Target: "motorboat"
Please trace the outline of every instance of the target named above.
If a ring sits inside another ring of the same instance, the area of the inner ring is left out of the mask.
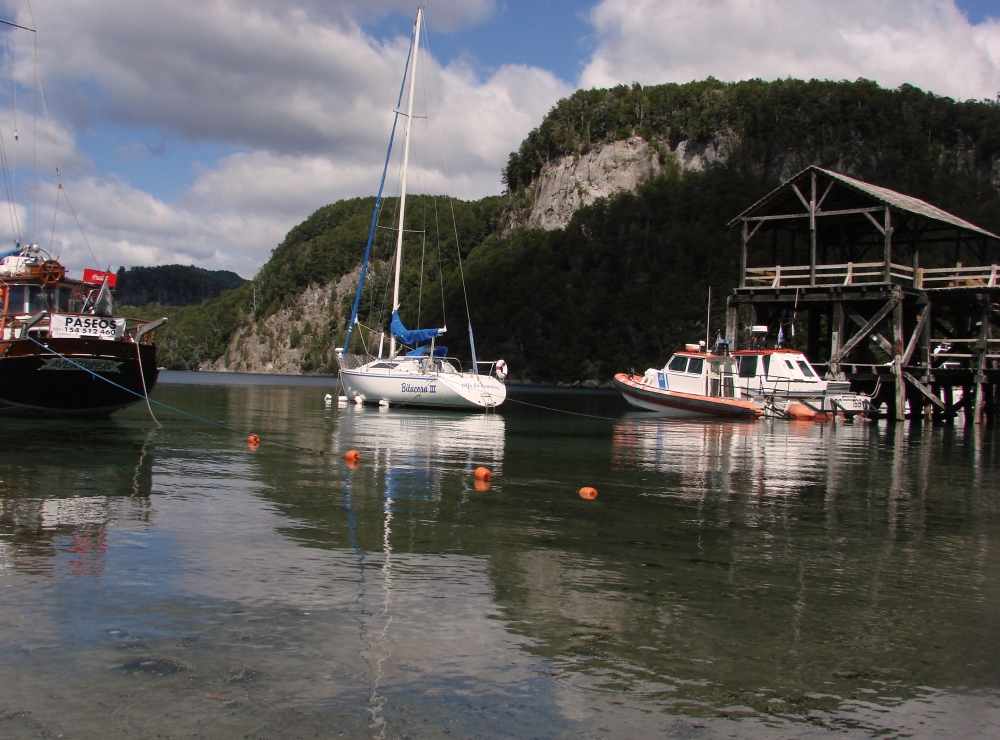
[[[758,403],[771,415],[800,419],[826,420],[838,414],[850,418],[868,411],[871,397],[851,391],[850,382],[822,379],[802,351],[789,348],[738,350],[731,355],[738,364],[737,383],[742,396]]]
[[[668,417],[688,418],[755,419],[763,415],[764,411],[761,405],[743,397],[740,385],[736,382],[737,372],[736,360],[730,355],[705,352],[701,345],[687,345],[685,350],[674,354],[662,369],[650,368],[642,375],[631,373],[619,373],[614,378],[615,385],[628,403],[637,408],[653,411]]]

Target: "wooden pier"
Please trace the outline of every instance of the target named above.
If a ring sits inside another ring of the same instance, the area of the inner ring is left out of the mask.
[[[770,341],[804,349],[811,362],[831,379],[850,380],[854,389],[875,394],[874,413],[899,420],[931,416],[937,420],[950,420],[960,413],[973,423],[1000,419],[1000,338],[993,339],[993,323],[1000,320],[1000,237],[916,198],[816,167],[804,170],[733,220],[730,225],[742,227],[743,245],[739,285],[728,298],[726,335],[737,347],[746,346],[750,326],[767,325]]]

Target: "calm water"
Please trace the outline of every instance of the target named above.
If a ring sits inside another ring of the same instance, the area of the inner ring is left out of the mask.
[[[140,407],[101,423],[0,421],[0,732],[2,738],[609,737],[995,737],[1000,721],[1000,449],[993,429],[762,422],[741,424],[673,422],[628,412],[614,394],[516,392],[512,399],[612,418],[571,417],[509,402],[498,416],[324,407],[328,383],[207,385],[162,383],[154,398],[230,425],[335,454],[316,457],[266,443],[251,453],[244,439],[154,408],[163,426],[156,429]],[[483,464],[497,475],[488,491],[476,490],[471,472]],[[354,471],[341,458],[346,449],[358,449],[364,459]],[[600,490],[595,502],[576,495],[583,484]]]

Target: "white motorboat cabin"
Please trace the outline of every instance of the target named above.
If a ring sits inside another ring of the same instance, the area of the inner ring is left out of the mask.
[[[733,356],[738,361],[738,383],[745,395],[751,396],[780,394],[805,395],[822,395],[829,392],[849,393],[849,383],[841,383],[821,378],[801,351],[787,348],[758,350],[743,350],[735,352]]]
[[[644,383],[648,386],[665,390],[696,395],[724,398],[741,398],[736,381],[737,373],[737,364],[732,356],[710,354],[702,351],[687,350],[674,354],[661,371],[651,367],[644,376]]]

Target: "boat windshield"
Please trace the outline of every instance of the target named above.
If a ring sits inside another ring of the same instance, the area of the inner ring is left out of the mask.
[[[742,378],[751,378],[756,377],[758,365],[758,355],[743,355],[739,357],[739,376]]]
[[[675,372],[685,372],[688,358],[683,356],[675,355],[670,361],[667,366],[668,370]]]
[[[814,372],[807,362],[803,360],[799,360],[797,363],[802,372],[805,377],[810,378],[815,378],[816,376]]]
[[[690,358],[689,364],[686,372],[700,375],[702,372],[704,364],[704,358]]]

